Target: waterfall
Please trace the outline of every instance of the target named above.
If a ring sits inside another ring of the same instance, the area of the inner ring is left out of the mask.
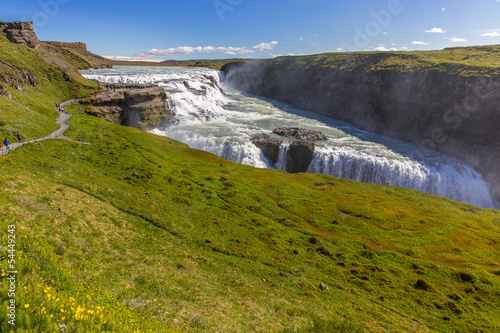
[[[276,167],[277,169],[286,170],[287,164],[287,160],[289,156],[289,151],[290,143],[286,142],[284,142],[280,147],[279,153],[279,157],[277,163],[276,162]]]
[[[361,131],[346,123],[317,115],[266,99],[252,97],[229,89],[221,84],[219,71],[199,68],[141,67],[123,67],[117,66],[110,69],[89,70],[81,72],[85,77],[109,83],[156,84],[164,88],[171,96],[175,114],[174,126],[164,129],[154,129],[153,133],[166,136],[185,143],[193,148],[206,151],[239,163],[260,168],[275,168],[286,170],[290,143],[285,141],[280,147],[278,163],[274,166],[251,141],[252,137],[263,134],[272,135],[272,130],[279,127],[299,127],[320,131],[328,137],[327,141],[318,142],[308,171],[365,182],[409,188],[488,208],[497,208],[498,204],[491,196],[488,184],[470,167],[454,159],[438,154],[429,157],[413,158],[411,152],[415,150],[414,145],[378,135]]]
[[[348,149],[324,148],[315,150],[312,161],[307,171],[315,173],[327,174],[339,178],[351,179],[363,182],[409,188],[458,201],[470,203],[484,207],[495,208],[499,206],[491,196],[489,188],[478,173],[470,167],[451,159],[449,165],[442,165],[438,168],[407,159],[389,161],[387,158],[358,153]]]

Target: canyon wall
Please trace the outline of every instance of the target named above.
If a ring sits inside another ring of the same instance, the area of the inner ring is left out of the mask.
[[[500,63],[496,61],[500,46],[481,49],[453,49],[419,54],[409,53],[370,53],[332,54],[298,57],[284,57],[248,64],[230,64],[223,67],[226,74],[226,82],[245,92],[271,98],[323,115],[348,122],[364,130],[378,133],[420,145],[419,154],[429,154],[428,149],[440,151],[468,163],[481,173],[492,186],[496,197],[500,197]],[[471,56],[483,55],[484,66],[473,65],[455,58]]]

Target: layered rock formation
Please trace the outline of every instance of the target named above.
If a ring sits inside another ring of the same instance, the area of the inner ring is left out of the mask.
[[[166,100],[167,96],[163,88],[157,86],[147,87],[142,87],[138,86],[134,88],[112,90],[106,95],[96,98],[84,100],[82,104],[90,104],[91,108],[87,108],[87,113],[104,119],[111,122],[127,126],[148,130],[155,128],[164,128],[169,124],[173,111],[170,105]]]
[[[477,48],[437,51],[423,56],[438,58],[441,62],[434,62],[414,53],[372,53],[324,55],[300,57],[283,57],[251,64],[231,64],[224,67],[227,82],[241,90],[291,104],[297,107],[348,122],[364,130],[380,133],[394,138],[416,143],[423,147],[442,152],[462,160],[475,168],[494,186],[496,198],[500,198],[500,103],[500,67],[495,59],[500,52],[500,47]],[[463,59],[480,56],[484,59],[485,67],[471,66],[463,63]],[[421,154],[429,153],[423,148]]]
[[[18,21],[14,22],[0,22],[0,32],[6,36],[10,42],[18,44],[25,45],[31,48],[36,49],[40,46],[40,42],[37,37],[34,31],[34,26],[33,22],[23,22]]]
[[[271,138],[267,135],[263,134],[252,138],[251,140],[254,145],[258,147],[274,166],[278,163],[279,157],[280,148],[284,141],[275,138]]]
[[[34,28],[33,22],[0,22],[0,35],[4,35],[3,41],[6,37],[9,42],[27,46],[33,49],[37,56],[55,67],[66,81],[78,80],[80,76],[78,69],[111,67],[110,62],[106,59],[88,52],[84,43],[69,43],[47,42],[40,42],[33,30]],[[20,91],[27,85],[36,86],[40,81],[38,77],[32,73],[26,64],[19,63],[15,65],[0,59],[0,95],[9,98],[13,98],[8,89],[9,86]]]
[[[306,172],[312,160],[315,148],[315,141],[326,140],[326,136],[322,133],[315,131],[305,129],[293,128],[279,128],[272,131],[274,134],[293,139],[293,141],[289,147],[288,154],[286,157],[286,171],[293,173]],[[267,135],[262,135],[252,138],[252,143],[254,143],[275,166],[279,159],[281,145],[284,144],[282,140],[271,138]]]
[[[113,66],[113,61],[92,53],[87,50],[87,44],[79,42],[70,43],[64,42],[43,41],[41,44],[44,50],[50,53],[63,53],[67,57],[76,57],[81,59],[79,60],[84,60],[88,64],[84,69],[95,68],[109,68]],[[76,51],[76,54],[71,51]]]

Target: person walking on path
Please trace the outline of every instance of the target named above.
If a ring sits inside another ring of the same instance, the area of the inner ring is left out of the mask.
[[[2,142],[5,144],[6,148],[6,150],[10,151],[8,150],[10,150],[9,145],[10,144],[7,138],[4,138],[6,139]]]
[[[18,131],[16,135],[18,139],[19,144],[20,143],[22,143],[22,137],[20,133]]]

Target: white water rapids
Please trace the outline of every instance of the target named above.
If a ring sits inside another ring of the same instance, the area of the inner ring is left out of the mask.
[[[219,71],[197,68],[153,67],[127,67],[117,66],[111,69],[86,70],[81,73],[87,78],[109,83],[148,84],[157,84],[169,92],[173,101],[176,123],[165,130],[154,129],[153,133],[169,137],[187,144],[191,147],[213,153],[236,162],[261,168],[276,168],[285,169],[289,143],[284,143],[280,150],[280,159],[275,167],[250,140],[254,136],[264,134],[287,141],[271,133],[274,128],[295,127],[319,131],[327,135],[328,141],[316,141],[316,150],[308,171],[366,182],[410,188],[487,208],[499,208],[498,204],[491,196],[489,186],[476,171],[455,159],[436,153],[423,155],[417,153],[420,149],[415,145],[360,130],[346,123],[305,111],[271,100],[245,95],[220,83]]]

